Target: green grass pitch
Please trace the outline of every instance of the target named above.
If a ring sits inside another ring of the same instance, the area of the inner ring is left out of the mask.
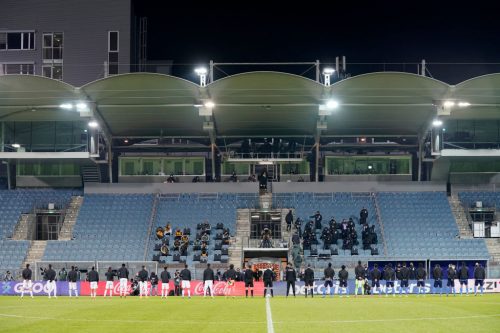
[[[214,299],[197,297],[189,299],[170,297],[166,300],[158,297],[143,299],[132,297],[121,299],[117,297],[92,299],[88,297],[73,298],[61,297],[51,299],[40,297],[22,299],[10,297],[0,297],[0,332],[66,332],[135,332],[180,332],[199,333],[222,332],[268,332],[266,301],[263,297],[247,298],[229,298],[219,297]],[[311,332],[448,332],[459,333],[500,332],[500,293],[481,296],[443,297],[436,296],[416,297],[378,297],[322,298],[318,296],[312,299],[303,297],[291,298],[277,297],[270,299],[272,327],[276,333]]]

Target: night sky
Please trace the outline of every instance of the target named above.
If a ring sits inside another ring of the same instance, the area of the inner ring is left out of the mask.
[[[196,6],[189,2],[182,3],[164,2],[169,5],[159,9],[157,1],[143,1],[135,3],[136,16],[148,16],[148,60],[170,59],[174,61],[174,75],[189,77],[195,64],[207,63],[211,59],[217,62],[279,62],[309,61],[334,62],[335,56],[346,55],[348,64],[348,72],[354,74],[382,70],[402,70],[416,72],[416,64],[423,59],[431,63],[500,63],[500,22],[496,5],[483,5],[476,1],[465,7],[458,1],[447,3],[437,0],[432,3],[400,1],[396,2],[374,1],[369,5],[353,1],[349,2],[329,1],[327,5],[304,2],[299,6],[289,2],[282,5],[235,1],[233,5],[218,5],[210,2]],[[449,83],[456,83],[471,77],[492,72],[500,72],[500,65],[436,65],[428,67],[431,76]],[[300,67],[221,68],[229,74],[243,70],[279,70],[300,73],[308,68]],[[387,63],[374,65],[364,65],[351,63]],[[408,65],[388,65],[388,63],[405,63]]]

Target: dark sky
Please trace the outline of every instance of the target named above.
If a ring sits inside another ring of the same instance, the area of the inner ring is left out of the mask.
[[[457,1],[447,3],[439,0],[427,3],[403,1],[374,1],[367,5],[357,1],[330,1],[326,4],[302,1],[301,5],[268,1],[268,3],[235,1],[233,5],[218,5],[209,1],[204,5],[195,5],[187,1],[183,4],[164,1],[167,6],[159,9],[157,1],[136,1],[136,15],[148,17],[148,60],[173,59],[175,72],[182,74],[198,63],[207,63],[211,59],[217,62],[311,61],[334,62],[335,56],[346,55],[348,64],[348,71],[354,74],[385,69],[383,65],[357,65],[351,63],[408,63],[408,65],[385,65],[386,70],[403,70],[416,72],[416,63],[425,58],[427,62],[452,63],[475,63],[500,62],[500,21],[497,16],[499,11],[494,5],[483,5],[480,1],[470,2],[465,7]],[[429,65],[430,75],[453,84],[476,75],[493,72],[500,72],[500,65]],[[287,70],[300,72],[308,68],[301,67]],[[223,67],[224,71],[242,70]]]

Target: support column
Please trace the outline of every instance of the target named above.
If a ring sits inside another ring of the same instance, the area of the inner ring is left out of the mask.
[[[213,142],[211,145],[211,160],[212,176],[212,180],[214,183],[215,179],[215,145]]]
[[[10,166],[11,168],[10,162],[11,161],[7,160],[7,177],[8,189],[10,190],[12,188],[11,185],[11,173]]]
[[[319,182],[319,152],[320,154],[319,145],[320,147],[319,139],[317,143],[316,141],[316,146],[315,163],[315,182]]]
[[[1,125],[1,152],[4,152],[5,134],[5,124],[2,120]]]
[[[423,161],[422,150],[422,139],[421,141],[419,137],[418,142],[418,155],[417,153],[418,161],[418,179],[419,183],[421,181],[422,165]]]
[[[108,167],[109,183],[112,183],[113,181],[113,173],[112,169],[113,163],[112,165],[113,159],[111,143],[113,141],[109,142],[108,143]]]

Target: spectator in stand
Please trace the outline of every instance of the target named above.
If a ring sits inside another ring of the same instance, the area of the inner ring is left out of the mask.
[[[307,299],[308,289],[312,298],[313,296],[313,292],[314,276],[314,272],[309,263],[307,266],[307,268],[304,272],[305,292],[305,296]]]
[[[169,281],[171,278],[171,276],[169,272],[167,271],[168,267],[166,266],[164,266],[164,271],[160,274],[160,278],[162,283],[161,292],[161,298],[166,298],[168,297],[169,289]]]
[[[7,270],[5,275],[4,276],[3,281],[14,281],[14,277],[13,276],[9,270]]]
[[[465,285],[465,288],[467,296],[468,296],[469,292],[468,287],[468,283],[469,275],[468,268],[465,262],[463,261],[462,260],[461,266],[458,272],[458,278],[460,282],[460,295],[464,294],[463,293],[463,288]]]
[[[171,175],[168,177],[166,182],[169,183],[174,183],[176,182],[175,178],[173,174],[169,174]]]
[[[441,266],[438,264],[436,264],[435,267],[432,272],[433,273],[434,283],[434,293],[437,294],[437,288],[439,288],[439,292],[441,296],[442,294],[442,282],[443,274]]]
[[[292,237],[292,243],[293,245],[297,245],[300,244],[300,238],[297,232],[295,232]]]
[[[427,276],[427,274],[423,266],[423,263],[419,263],[419,266],[416,271],[417,286],[418,290],[418,295],[420,295],[422,291],[424,296],[425,296],[425,280]]]
[[[340,290],[339,291],[340,297],[342,297],[342,289],[347,297],[349,297],[348,290],[348,285],[347,283],[349,274],[348,273],[344,264],[343,266],[342,264],[341,269],[338,273],[339,282],[339,286]]]
[[[264,287],[264,297],[266,297],[267,291],[269,288],[271,297],[274,297],[273,292],[273,281],[275,280],[276,276],[276,275],[273,270],[269,267],[264,271],[263,275]]]
[[[448,275],[447,280],[447,297],[449,294],[451,289],[453,296],[456,296],[455,291],[455,280],[457,276],[456,269],[455,271],[455,266],[451,264],[450,263],[447,272]]]
[[[371,276],[373,292],[372,293],[373,295],[376,291],[376,288],[380,288],[380,280],[382,275],[379,269],[378,268],[378,264],[375,263],[374,266],[373,270],[371,272]],[[382,295],[380,291],[380,296]]]
[[[321,225],[322,220],[322,216],[319,211],[315,211],[317,212],[312,216],[310,216],[310,218],[314,218],[314,228],[318,230],[321,230],[322,228],[322,223]]]
[[[296,296],[295,291],[295,283],[297,279],[297,276],[296,271],[293,267],[291,263],[288,263],[285,272],[285,278],[287,286],[286,295],[287,298],[289,294],[290,286],[292,289],[293,294],[294,298]]]
[[[247,181],[250,182],[255,182],[257,181],[256,176],[255,174],[251,174],[248,178]]]
[[[391,288],[392,294],[394,298],[395,296],[395,290],[394,283],[396,276],[396,275],[391,263],[389,263],[386,267],[384,271],[384,279],[386,282],[386,287],[385,296],[387,297],[389,292],[389,288]]]
[[[324,281],[325,279],[323,293],[323,299],[326,295],[326,289],[328,285],[330,295],[332,298],[334,294],[333,281],[335,275],[335,271],[332,267],[332,263],[328,263],[328,267],[324,269]]]
[[[290,209],[285,218],[286,223],[287,225],[287,229],[285,230],[290,231],[291,229],[291,228],[293,220],[293,214],[291,209]]]
[[[484,269],[481,264],[476,262],[474,272],[475,285],[474,288],[474,295],[477,296],[477,287],[479,284],[480,288],[480,296],[484,295],[483,294],[483,289],[484,279],[486,278],[486,274]]]
[[[171,224],[169,223],[168,222],[164,229],[164,236],[170,236],[172,232]]]
[[[360,224],[366,224],[367,222],[368,214],[368,210],[364,207],[363,207],[360,212],[360,221],[359,219]]]
[[[158,285],[159,281],[158,277],[155,272],[151,272],[150,279],[150,284],[151,284],[149,296],[158,296]]]
[[[297,218],[294,224],[296,230],[297,230],[299,237],[302,237],[302,228],[301,230],[302,220],[299,218]]]

